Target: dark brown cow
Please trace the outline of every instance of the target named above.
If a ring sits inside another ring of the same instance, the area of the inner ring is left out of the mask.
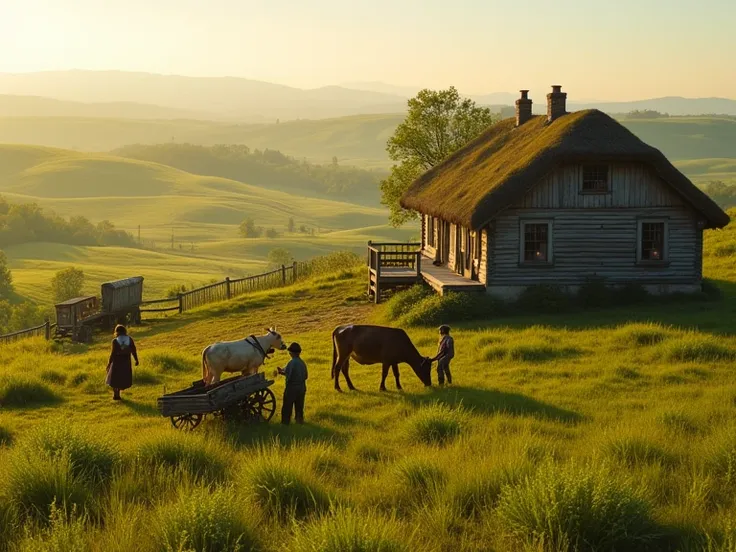
[[[402,389],[399,378],[398,363],[408,363],[425,386],[431,386],[431,365],[434,360],[420,354],[404,330],[396,328],[364,325],[346,325],[335,328],[332,335],[333,343],[333,356],[332,375],[335,389],[340,391],[339,376],[342,371],[350,390],[355,389],[349,376],[349,361],[351,357],[361,365],[382,364],[382,376],[380,390],[386,391],[385,382],[390,366],[393,370],[397,389]]]

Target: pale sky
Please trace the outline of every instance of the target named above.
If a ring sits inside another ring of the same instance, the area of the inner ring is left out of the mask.
[[[514,92],[521,88],[545,89],[556,83],[579,99],[626,100],[670,95],[736,97],[736,0],[404,0],[0,0],[0,73],[74,69],[111,69],[197,76],[237,76],[307,88],[352,81],[380,81],[398,85],[438,88],[453,85],[465,93]]]

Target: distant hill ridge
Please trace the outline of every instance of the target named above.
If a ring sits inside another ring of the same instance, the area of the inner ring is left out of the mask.
[[[53,106],[36,101],[38,113],[32,113],[34,105],[19,105],[18,96],[46,97],[69,102],[92,104],[142,104],[138,107],[128,106],[87,107],[58,105],[58,113],[45,113],[49,115],[71,115],[94,116],[97,112],[110,114],[101,116],[129,116],[133,118],[201,118],[219,120],[257,121],[304,118],[315,119],[350,115],[401,112],[405,111],[407,98],[412,96],[416,87],[398,87],[382,83],[351,83],[350,87],[328,86],[312,89],[303,89],[250,79],[231,77],[193,77],[117,71],[75,71],[0,74],[0,94],[11,95],[14,99],[0,99],[0,116],[15,108],[15,115],[37,115],[49,110]],[[677,115],[717,114],[736,115],[736,100],[724,98],[685,98],[673,96],[624,102],[581,102],[570,96],[570,108],[575,109],[594,107],[610,113],[624,113],[637,109],[649,109]],[[468,95],[480,104],[497,106],[513,104],[517,94],[498,92],[489,94]],[[537,109],[543,110],[545,90],[531,91]],[[74,110],[92,113],[69,113]]]

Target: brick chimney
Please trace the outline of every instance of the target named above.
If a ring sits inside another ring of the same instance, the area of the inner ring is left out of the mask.
[[[547,95],[547,119],[550,123],[562,115],[566,114],[566,102],[567,94],[562,92],[560,85],[552,85],[552,92]]]
[[[529,120],[532,116],[532,100],[528,98],[528,94],[529,90],[521,90],[521,98],[517,99],[515,103],[516,105],[516,127],[519,127]]]

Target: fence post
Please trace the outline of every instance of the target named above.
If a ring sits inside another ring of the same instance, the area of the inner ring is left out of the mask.
[[[183,311],[183,295],[180,293],[178,293],[178,311],[180,315]]]
[[[229,276],[225,278],[226,288],[226,296],[229,301],[231,298],[231,293],[230,280]]]
[[[297,281],[297,277],[298,265],[297,261],[294,261],[292,267],[292,282],[296,282]]]
[[[48,341],[50,338],[50,321],[48,317],[45,318],[44,327],[44,331],[45,339]]]
[[[286,285],[286,269],[285,265],[282,264],[281,266],[282,280],[282,284],[285,285]]]

